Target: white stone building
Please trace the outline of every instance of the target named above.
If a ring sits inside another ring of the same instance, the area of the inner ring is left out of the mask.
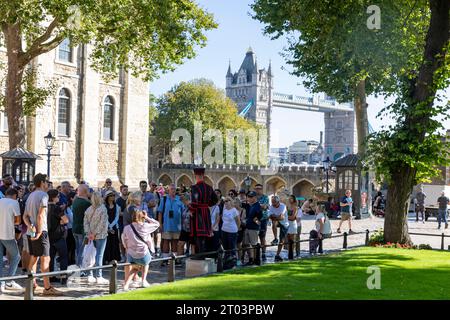
[[[72,48],[67,39],[56,49],[37,58],[34,62],[39,71],[39,83],[52,79],[58,85],[55,95],[50,97],[42,108],[38,109],[35,117],[27,117],[26,122],[27,140],[26,149],[40,155],[46,153],[44,137],[50,131],[56,138],[52,154],[58,154],[51,158],[51,179],[55,184],[67,179],[73,183],[85,180],[93,187],[101,187],[106,179],[110,177],[116,187],[122,182],[133,188],[138,186],[139,181],[148,177],[148,144],[149,116],[148,112],[149,100],[148,84],[123,71],[119,72],[117,78],[107,83],[90,67],[89,56],[92,48],[88,45],[82,45]],[[0,153],[9,150],[7,121],[4,112],[0,114]],[[47,173],[47,156],[41,156],[42,160],[36,162],[36,172]],[[5,49],[0,47],[0,60],[5,61]]]

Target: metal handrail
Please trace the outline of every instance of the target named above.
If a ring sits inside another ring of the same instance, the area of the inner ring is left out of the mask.
[[[129,262],[119,263],[113,260],[112,264],[83,268],[72,270],[64,270],[41,273],[36,273],[30,272],[26,275],[7,277],[0,278],[0,281],[23,280],[27,281],[24,294],[24,300],[33,300],[33,287],[34,279],[37,278],[61,275],[71,275],[75,273],[103,269],[107,270],[112,268],[109,292],[112,294],[117,292],[117,268],[131,265]],[[175,260],[180,260],[190,258],[196,258],[206,256],[217,255],[218,261],[218,272],[223,272],[223,267],[222,254],[230,252],[236,252],[252,250],[256,250],[255,257],[260,257],[262,248],[277,247],[281,244],[269,245],[265,245],[261,246],[259,243],[255,246],[224,250],[221,246],[217,251],[204,252],[192,255],[185,255],[177,256],[173,254],[169,257],[152,259],[150,264],[158,262],[169,261],[168,282],[172,282],[175,281]],[[369,234],[375,232],[375,230],[371,231],[367,230],[363,232],[353,232],[350,234],[345,233],[333,236],[323,239],[323,240],[342,237],[344,238],[343,249],[347,249],[347,237],[350,235],[366,234],[366,245],[368,244]],[[298,243],[309,242],[310,238],[302,240],[292,240],[281,245],[288,245],[289,249],[289,260],[293,260],[292,254],[294,245]]]

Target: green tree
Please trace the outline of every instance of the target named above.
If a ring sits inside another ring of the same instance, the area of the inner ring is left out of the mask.
[[[408,232],[407,219],[409,197],[415,184],[427,181],[440,173],[440,167],[450,164],[449,144],[445,140],[445,135],[439,132],[444,129],[442,123],[450,118],[449,111],[450,107],[449,98],[441,91],[450,88],[450,59],[448,54],[450,45],[450,2],[446,0],[430,0],[417,3],[414,11],[426,13],[427,18],[427,31],[423,45],[418,45],[417,49],[421,56],[419,63],[402,74],[396,101],[382,112],[394,117],[395,124],[373,135],[369,144],[369,159],[372,165],[376,167],[378,175],[383,177],[388,183],[388,191],[385,224],[385,240],[392,242],[411,243]]]
[[[205,31],[216,27],[213,17],[195,4],[193,0],[120,0],[115,1],[103,0],[12,0],[0,2],[0,25],[7,57],[6,88],[3,102],[8,118],[9,134],[9,147],[24,146],[25,142],[24,116],[31,113],[45,101],[45,97],[48,93],[37,88],[26,81],[25,73],[35,58],[56,48],[65,38],[69,38],[73,46],[83,43],[93,44],[93,50],[90,56],[91,66],[108,78],[116,75],[120,68],[146,80],[153,80],[159,70],[166,71],[172,70],[185,59],[195,57],[195,46],[204,46],[206,42]]]
[[[237,107],[235,103],[225,95],[224,90],[217,88],[212,81],[204,79],[199,79],[188,82],[182,82],[163,95],[157,100],[156,105],[158,115],[155,121],[155,126],[154,131],[158,141],[159,146],[175,145],[176,142],[171,141],[172,133],[177,129],[186,129],[190,134],[193,140],[195,135],[194,126],[194,122],[200,122],[202,126],[202,135],[209,129],[215,129],[219,130],[225,140],[227,129],[256,129],[260,128],[256,124],[238,116]],[[202,141],[202,151],[209,142]],[[194,151],[194,140],[191,146]]]
[[[395,76],[398,70],[402,69],[415,54],[411,43],[415,43],[424,36],[425,28],[419,17],[415,14],[408,16],[408,24],[404,24],[405,19],[410,11],[409,6],[404,6],[412,1],[400,1],[383,0],[377,2],[382,14],[382,27],[378,30],[369,30],[367,24],[368,16],[367,9],[374,1],[364,0],[327,0],[323,1],[303,0],[256,0],[252,7],[255,13],[253,17],[266,24],[264,31],[274,39],[286,35],[290,43],[283,54],[289,64],[293,66],[292,74],[305,78],[304,84],[314,92],[324,92],[341,102],[354,101],[358,141],[358,153],[363,157],[366,149],[365,141],[368,135],[368,125],[366,96],[379,93],[391,93],[395,91],[397,80]],[[397,41],[413,29],[405,41]]]
[[[294,74],[306,77],[306,85],[317,91],[323,91],[342,100],[353,98],[356,111],[360,150],[367,132],[365,94],[381,93],[397,95],[397,101],[386,109],[385,113],[393,116],[397,123],[370,138],[368,162],[375,167],[379,176],[384,176],[389,185],[385,224],[386,241],[410,243],[407,227],[408,199],[414,185],[437,172],[438,167],[448,160],[447,153],[438,130],[442,126],[440,121],[448,116],[448,101],[443,104],[436,104],[438,90],[448,87],[448,71],[449,0],[428,0],[380,1],[376,4],[381,8],[381,29],[375,32],[367,29],[366,24],[367,17],[366,10],[372,1],[324,1],[320,2],[287,0],[283,1],[257,0],[253,7],[259,20],[270,23],[265,32],[279,36],[285,33],[300,31],[290,43],[291,63],[295,69]]]

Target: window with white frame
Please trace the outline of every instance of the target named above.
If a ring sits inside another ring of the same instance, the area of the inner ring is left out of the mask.
[[[111,141],[114,140],[114,108],[115,108],[113,99],[111,96],[107,96],[104,101],[104,104],[103,109],[104,107],[103,116],[103,140]]]
[[[70,63],[74,62],[73,61],[73,49],[71,46],[70,40],[67,38],[63,40],[59,46],[58,51],[58,60]]]
[[[70,92],[64,88],[59,91],[58,98],[58,135],[63,136],[70,137],[70,119],[71,103]]]
[[[8,132],[8,120],[6,112],[3,112],[3,118],[2,131],[4,132]]]

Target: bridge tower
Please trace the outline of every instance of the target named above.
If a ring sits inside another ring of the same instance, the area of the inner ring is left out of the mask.
[[[358,152],[357,143],[357,139],[356,120],[354,111],[332,111],[328,112],[324,112],[325,130],[324,157],[329,157],[333,162],[344,155],[355,154]]]
[[[270,141],[270,116],[272,104],[273,76],[270,62],[268,69],[258,69],[256,55],[250,46],[241,65],[237,72],[232,73],[230,63],[226,77],[226,96],[235,101],[238,106],[239,113],[251,103],[251,107],[247,113],[246,118],[262,125],[267,128]]]

